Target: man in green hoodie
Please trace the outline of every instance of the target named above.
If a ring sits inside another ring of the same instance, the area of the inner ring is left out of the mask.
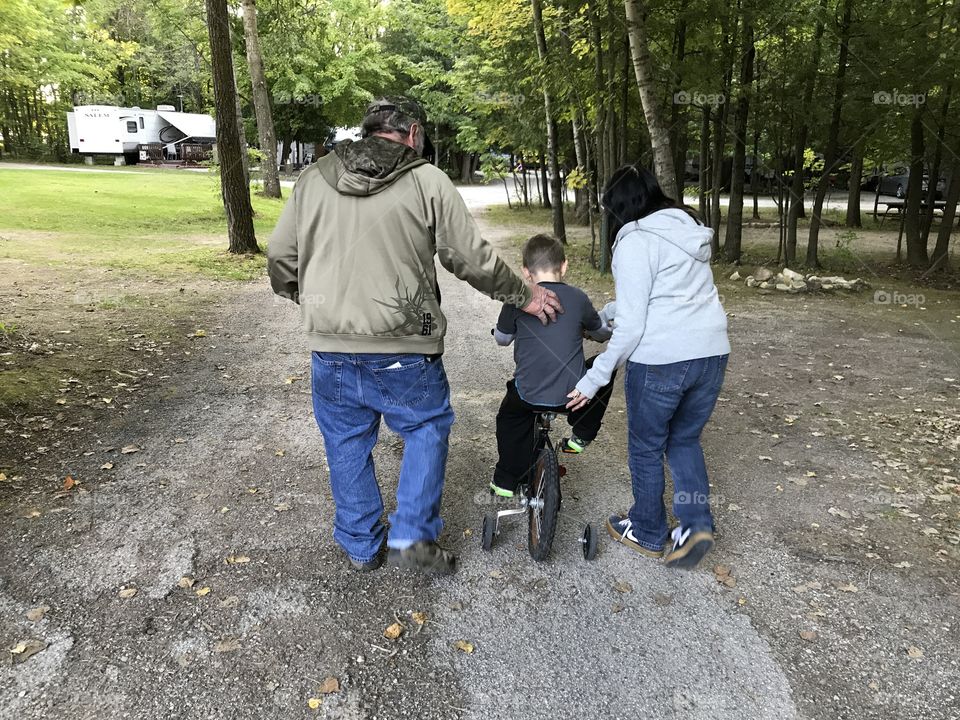
[[[357,570],[374,570],[380,566],[386,530],[381,520],[383,505],[372,456],[382,418],[405,441],[395,511],[389,517],[388,560],[395,565],[448,575],[456,570],[456,556],[436,545],[442,526],[439,512],[453,411],[441,357],[446,323],[440,304],[434,257],[450,272],[497,301],[512,303],[547,323],[562,309],[554,293],[540,286],[528,286],[497,255],[481,235],[461,197],[447,175],[422,157],[427,141],[423,108],[408,98],[382,98],[368,105],[362,125],[362,141],[338,144],[337,148],[302,173],[271,237],[268,252],[269,275],[274,292],[299,304],[312,355],[312,391],[315,416],[324,439],[335,506],[334,537]]]

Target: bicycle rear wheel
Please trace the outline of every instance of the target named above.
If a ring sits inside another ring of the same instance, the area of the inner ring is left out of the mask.
[[[540,562],[546,560],[549,555],[554,537],[559,513],[560,501],[559,466],[555,450],[548,444],[539,452],[531,481],[528,488],[529,497],[528,514],[528,549],[534,560]]]

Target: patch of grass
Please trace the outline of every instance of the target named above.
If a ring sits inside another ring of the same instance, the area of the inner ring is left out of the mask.
[[[184,170],[159,170],[133,173],[89,172],[3,169],[0,165],[0,190],[5,208],[0,224],[3,228],[91,235],[98,238],[119,237],[135,240],[144,236],[156,237],[213,234],[221,236],[226,246],[226,222],[215,178],[207,173]],[[267,199],[255,194],[252,199],[258,236],[266,237],[275,224],[284,200]]]
[[[84,172],[4,169],[0,165],[0,191],[9,210],[0,217],[0,228],[15,231],[0,244],[0,258],[14,259],[35,265],[103,267],[165,277],[181,274],[196,274],[223,280],[249,280],[263,275],[265,257],[234,256],[225,251],[227,243],[225,219],[215,179],[208,174],[186,171],[149,169],[138,173]],[[274,225],[285,201],[252,196],[257,236],[265,240]]]

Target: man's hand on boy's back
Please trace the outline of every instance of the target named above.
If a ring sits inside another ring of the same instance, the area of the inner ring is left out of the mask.
[[[556,320],[557,313],[564,313],[563,307],[557,296],[553,291],[538,284],[533,284],[529,286],[531,290],[531,299],[529,303],[521,309],[524,312],[538,317],[543,325],[547,325],[550,322]]]

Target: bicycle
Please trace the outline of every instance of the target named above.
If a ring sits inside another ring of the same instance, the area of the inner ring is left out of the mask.
[[[516,495],[518,507],[488,513],[484,516],[482,530],[482,547],[484,551],[492,551],[494,539],[498,535],[501,518],[526,514],[528,521],[528,550],[534,561],[543,562],[548,558],[553,544],[561,502],[560,478],[566,474],[566,468],[559,463],[558,455],[559,449],[550,438],[551,424],[558,414],[553,412],[540,412],[536,414],[537,440],[534,452],[535,462],[532,467],[531,476]],[[595,526],[587,522],[581,534],[580,541],[584,560],[591,561],[596,558],[598,547],[598,538]]]

